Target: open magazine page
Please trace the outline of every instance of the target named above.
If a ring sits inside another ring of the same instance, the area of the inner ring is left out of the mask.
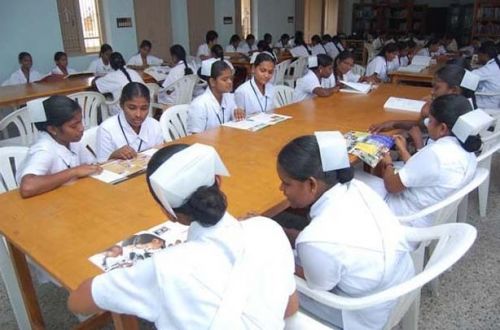
[[[388,151],[393,147],[394,141],[392,137],[384,135],[374,134],[370,134],[366,132],[362,132],[350,131],[344,135],[346,139],[349,153],[359,157],[360,159],[371,167],[374,168]]]
[[[147,230],[139,232],[117,243],[105,250],[90,257],[88,260],[105,272],[115,269],[133,266],[138,260],[142,260],[150,257],[155,253],[174,245],[180,244],[185,242],[187,238],[188,226],[183,225],[172,221],[168,221]]]
[[[284,115],[272,113],[262,113],[262,112],[256,115],[250,116],[244,120],[238,121],[233,121],[222,124],[225,126],[254,132],[266,127],[271,126],[291,118],[291,116]]]

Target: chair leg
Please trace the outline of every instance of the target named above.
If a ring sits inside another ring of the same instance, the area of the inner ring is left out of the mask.
[[[457,217],[457,222],[467,222],[468,202],[468,195],[464,197],[458,206]]]
[[[402,329],[405,330],[418,330],[419,309],[420,307],[420,293],[419,293],[405,314],[401,321]]]
[[[431,292],[432,296],[437,297],[439,297],[439,277],[436,277],[435,279],[429,282]]]
[[[481,218],[485,218],[487,211],[487,203],[488,199],[490,178],[489,177],[478,187],[479,207],[479,213]]]

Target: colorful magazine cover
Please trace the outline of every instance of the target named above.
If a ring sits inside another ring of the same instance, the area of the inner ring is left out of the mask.
[[[372,134],[365,132],[351,131],[343,135],[346,139],[348,150],[349,153],[358,157],[372,168],[374,168],[388,151],[394,146],[394,140],[391,136],[376,134]]]

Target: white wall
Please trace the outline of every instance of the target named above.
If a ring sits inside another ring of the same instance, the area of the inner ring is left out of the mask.
[[[179,44],[183,46],[188,54],[190,54],[189,34],[188,19],[187,4],[186,0],[170,0],[171,10],[172,40],[174,44]]]
[[[219,35],[218,42],[221,46],[225,48],[225,46],[229,44],[229,40],[231,36],[235,33],[236,29],[235,20],[235,0],[214,0],[214,15],[215,29]],[[223,17],[233,17],[233,24],[223,24]]]
[[[256,15],[257,22],[256,31],[253,26],[252,28],[256,34],[256,39],[261,39],[265,33],[270,33],[273,37],[273,42],[276,42],[283,33],[287,33],[293,35],[295,31],[295,21],[292,23],[288,23],[288,17],[291,16],[295,17],[295,0],[253,0],[253,14]]]
[[[26,0],[2,1],[0,15],[0,31],[2,31],[2,38],[0,38],[0,81],[7,79],[13,71],[18,70],[17,54],[22,51],[29,51],[33,58],[35,68],[43,74],[49,72],[54,65],[53,58],[54,53],[63,49],[63,47],[56,0]],[[120,51],[127,58],[137,51],[137,44],[135,27],[117,29],[116,24],[116,17],[132,17],[134,27],[135,26],[133,6],[133,0],[103,0],[103,18],[105,22],[105,30],[108,38],[107,42],[111,44],[116,51]],[[69,66],[78,70],[85,70],[90,62],[96,55],[74,56],[69,58]]]

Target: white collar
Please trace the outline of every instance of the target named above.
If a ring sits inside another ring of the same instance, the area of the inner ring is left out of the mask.
[[[272,97],[270,89],[270,84],[269,82],[265,84],[265,90],[263,95],[260,90],[261,89],[259,89],[255,80],[255,76],[250,79],[251,88],[255,89],[255,90],[260,96],[264,96],[269,98],[271,99]]]
[[[64,162],[68,167],[72,162],[72,158],[76,156],[78,156],[76,148],[74,143],[70,143],[68,148],[58,142],[47,132],[42,131],[41,133],[40,131],[40,138],[47,141],[52,145],[53,145],[57,154]]]
[[[221,110],[222,112],[222,108],[226,109],[227,108],[225,100],[225,95],[228,93],[223,93],[220,105],[218,101],[215,97],[210,88],[210,86],[209,85],[206,89],[205,94],[209,95],[207,96],[213,101],[211,102],[217,105],[216,113],[217,112],[218,114]]]
[[[238,220],[231,215],[227,211],[225,213],[218,223],[212,226],[206,227],[195,221],[191,222],[188,230],[187,241],[201,241],[205,239],[213,236],[222,229],[233,226],[238,224]]]
[[[146,143],[148,143],[148,135],[145,127],[146,125],[145,124],[148,119],[148,117],[146,117],[142,124],[138,135],[130,125],[126,119],[125,115],[124,114],[124,110],[121,110],[118,115],[117,120],[118,121],[119,119],[119,126],[121,122],[121,124],[125,133],[125,134],[130,135],[137,137]],[[120,130],[119,134],[122,134],[121,130]],[[128,142],[132,143],[132,140]]]

